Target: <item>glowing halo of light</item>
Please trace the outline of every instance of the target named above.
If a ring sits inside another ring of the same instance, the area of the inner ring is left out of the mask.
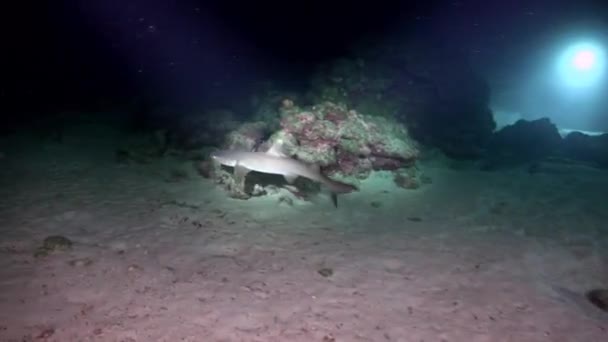
[[[582,70],[587,70],[592,69],[595,64],[597,59],[596,55],[593,51],[589,50],[581,50],[574,55],[572,60],[572,64],[575,69]]]
[[[605,54],[602,48],[599,44],[592,42],[585,41],[572,44],[565,49],[559,56],[557,62],[557,71],[562,85],[572,88],[582,88],[591,87],[597,84],[602,78],[606,67]]]

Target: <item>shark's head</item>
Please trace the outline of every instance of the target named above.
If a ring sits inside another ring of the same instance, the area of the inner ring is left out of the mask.
[[[218,150],[219,151],[215,151],[210,154],[211,159],[220,164],[228,166],[233,167],[235,166],[237,161],[234,157],[233,155],[234,153],[230,151],[226,151]]]

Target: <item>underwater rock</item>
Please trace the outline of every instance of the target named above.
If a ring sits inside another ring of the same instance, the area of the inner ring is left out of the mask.
[[[285,115],[289,115],[290,112],[299,110],[297,104],[301,102],[301,96],[296,93],[282,90],[277,86],[268,81],[259,83],[255,88],[259,90],[251,97],[251,106],[253,109],[253,120],[264,122],[267,124],[270,131],[277,131],[280,127],[280,119]]]
[[[404,189],[413,190],[420,188],[424,184],[432,184],[432,179],[428,176],[423,173],[416,167],[410,167],[412,168],[402,169],[393,172],[393,180],[396,185]]]
[[[449,157],[459,159],[475,159],[482,156],[491,138],[496,125],[494,121],[492,112],[489,107],[490,95],[490,90],[486,82],[472,71],[465,61],[459,61],[456,57],[455,61],[438,60],[433,62],[428,76],[422,83],[427,85],[427,90],[421,94],[419,99],[415,100],[414,108],[405,111],[404,119],[414,138],[423,143],[438,148]]]
[[[180,168],[172,168],[169,172],[168,176],[165,179],[165,181],[171,183],[175,183],[185,181],[189,179],[190,175],[188,171]]]
[[[204,178],[205,178],[209,179],[214,177],[215,172],[214,172],[216,167],[215,166],[212,160],[203,160],[205,161],[195,162],[195,168],[198,173]]]
[[[41,340],[47,340],[52,337],[55,333],[55,329],[50,327],[44,329],[36,335],[36,339]]]
[[[603,168],[608,168],[608,133],[602,134],[603,135],[592,136],[579,132],[571,132],[564,139],[563,148],[563,152],[565,156],[571,159],[592,163],[597,166]]]
[[[238,181],[231,174],[226,171],[219,168],[218,172],[215,173],[215,182],[220,185],[228,192],[230,197],[237,199],[248,199],[252,196],[245,191],[245,184]]]
[[[417,189],[420,187],[420,183],[414,176],[408,175],[401,173],[396,173],[393,179],[395,184],[400,187],[406,189],[411,189],[409,190]]]
[[[122,142],[120,147],[115,152],[115,161],[122,164],[132,162],[143,164],[149,163],[156,159],[163,157],[169,149],[166,130],[158,130],[151,133],[145,132],[130,135]]]
[[[255,184],[251,193],[252,196],[261,196],[267,194],[267,193],[266,189],[262,186],[258,184]]]
[[[35,257],[42,257],[46,256],[51,253],[57,251],[67,251],[71,249],[73,244],[71,240],[63,236],[57,235],[49,236],[43,240],[43,245],[37,248],[34,254]]]
[[[205,146],[218,146],[222,144],[227,134],[232,131],[238,128],[241,122],[235,114],[228,110],[216,109],[198,113],[193,113],[183,116],[175,126],[170,129],[170,141],[172,145],[182,149],[193,149]]]
[[[223,145],[224,149],[235,150],[240,150],[253,151],[262,143],[264,139],[269,133],[267,124],[263,122],[248,122],[242,124],[236,129],[228,133],[226,140]]]
[[[47,249],[48,250],[59,250],[63,251],[71,249],[73,242],[67,238],[63,236],[57,235],[54,236],[50,236],[44,239],[43,244],[43,248]]]
[[[392,117],[398,112],[402,98],[395,89],[391,70],[378,63],[372,63],[361,57],[349,58],[343,58],[331,63],[320,66],[311,79],[312,88],[308,95],[309,100],[314,103],[331,102],[339,102],[346,103],[352,108],[360,112],[368,113],[375,116]]]
[[[318,270],[318,272],[321,276],[326,277],[331,277],[334,273],[333,269],[329,268],[322,268]]]
[[[280,204],[285,204],[289,206],[293,206],[294,204],[293,198],[283,195],[279,197],[278,202]]]
[[[494,134],[488,148],[486,155],[482,164],[482,168],[486,170],[492,170],[503,167],[516,166],[541,160],[557,153],[562,146],[562,139],[556,126],[547,118],[544,118],[530,121],[520,120],[512,125],[506,126]]]
[[[382,206],[382,202],[378,201],[374,201],[370,202],[371,207],[376,208],[380,208]]]
[[[312,89],[308,96],[314,103],[327,101],[345,103],[352,109],[375,116],[393,118],[405,123],[410,131],[411,136],[420,142],[439,148],[447,155],[454,158],[476,158],[481,155],[495,127],[492,113],[489,108],[490,90],[485,81],[475,73],[466,60],[455,51],[438,51],[438,46],[429,46],[426,42],[406,41],[400,40],[394,44],[358,52],[352,59],[343,59],[321,67],[312,79]]]
[[[594,289],[589,291],[585,294],[585,295],[588,301],[590,302],[596,307],[604,311],[608,312],[608,289]]]
[[[230,197],[236,199],[246,200],[252,197],[252,195],[245,192],[243,188],[241,187],[236,187],[236,186],[230,188],[229,193]]]
[[[424,118],[415,123],[410,121],[407,127],[413,127],[412,136],[419,141],[430,146],[437,147],[447,156],[451,158],[468,160],[477,159],[483,156],[491,139],[495,125],[492,113],[490,109],[474,105],[470,106],[464,103],[447,103],[432,112],[424,114]]]
[[[83,258],[79,258],[71,260],[67,263],[71,266],[76,267],[84,267],[92,265],[94,261],[90,258],[87,257]]]
[[[396,85],[405,88],[404,95],[410,99],[402,109],[404,119],[414,138],[426,144],[438,148],[449,157],[459,159],[475,159],[481,157],[496,127],[490,107],[490,88],[486,80],[477,73],[468,57],[455,47],[429,45],[427,39],[423,38],[416,41],[396,42],[395,51],[391,54],[396,66],[401,66],[395,74]]]

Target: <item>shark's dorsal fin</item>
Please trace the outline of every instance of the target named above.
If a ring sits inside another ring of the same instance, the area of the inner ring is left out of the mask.
[[[287,155],[283,147],[283,143],[281,139],[277,139],[268,150],[266,153],[267,154],[278,157],[286,157]]]

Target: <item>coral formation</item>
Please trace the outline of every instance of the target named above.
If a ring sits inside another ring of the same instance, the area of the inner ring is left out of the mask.
[[[300,107],[291,99],[284,99],[277,104],[278,128],[271,134],[270,125],[264,121],[245,122],[227,135],[222,148],[233,150],[242,150],[264,152],[276,143],[280,143],[283,154],[307,163],[319,165],[324,173],[334,178],[350,178],[349,182],[367,178],[375,170],[388,170],[398,172],[414,166],[419,154],[418,145],[410,137],[404,125],[390,118],[362,114],[340,103],[325,102],[312,106]],[[250,174],[244,184],[235,179],[224,167],[207,162],[197,164],[198,171],[205,177],[211,177],[228,191],[231,197],[242,199],[277,192],[271,189],[285,180],[281,177],[257,173]],[[320,186],[306,179],[297,179],[294,191],[290,185],[284,185],[293,198],[306,198],[309,194],[318,192]],[[417,186],[404,186],[404,188],[415,189],[422,183],[414,172],[407,178]],[[282,199],[280,203],[289,203]]]
[[[314,102],[327,101],[341,102],[358,111],[376,116],[395,118],[406,124],[412,137],[421,142],[438,148],[448,155],[457,158],[475,158],[481,155],[493,132],[495,125],[489,106],[490,91],[485,81],[475,73],[466,60],[454,51],[444,51],[436,53],[437,47],[429,47],[419,42],[401,42],[389,48],[369,49],[365,52],[359,53],[351,59],[342,59],[321,68],[312,80],[312,88],[307,96]]]
[[[296,114],[284,117],[281,123],[282,128],[281,135],[287,137],[286,141],[297,142],[293,149],[297,158],[326,167],[331,171],[340,173],[348,176],[367,177],[372,170],[392,170],[413,165],[418,155],[418,150],[416,144],[409,136],[407,129],[401,124],[388,118],[362,114],[349,108],[345,105],[327,102],[314,106],[307,111],[302,111]]]
[[[320,165],[327,172],[360,178],[366,178],[372,170],[395,170],[413,165],[418,156],[418,149],[415,142],[410,138],[407,129],[401,124],[392,119],[362,114],[342,104],[326,102],[304,109],[295,106],[291,101],[282,107],[280,127],[265,143],[259,145],[258,150],[264,150],[279,139],[287,154],[308,163]],[[243,147],[253,151],[264,135],[263,132],[266,127],[265,123],[246,123],[228,135],[226,147],[231,148]]]

